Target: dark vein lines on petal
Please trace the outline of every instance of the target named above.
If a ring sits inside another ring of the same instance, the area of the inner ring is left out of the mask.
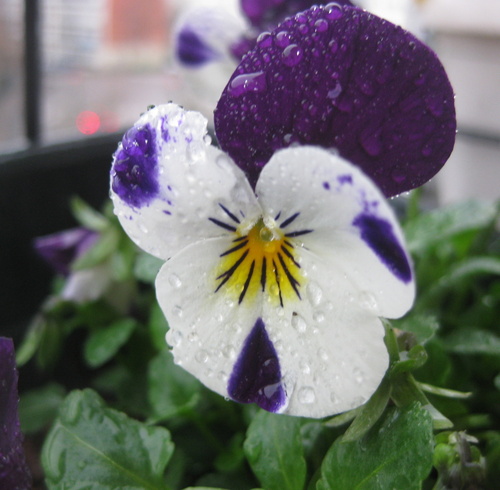
[[[245,259],[249,252],[248,248],[233,265],[226,271],[220,275],[215,279],[220,279],[224,278],[216,289],[215,292],[217,292],[230,278],[242,263]]]
[[[255,260],[253,260],[250,267],[243,289],[239,297],[238,303],[241,304],[245,296],[252,278],[255,266]]]
[[[285,237],[295,237],[310,233],[314,231],[315,230],[307,229],[305,230],[301,230],[293,232],[287,233],[286,232]]]
[[[300,214],[301,213],[297,212],[282,222],[280,225],[281,228],[284,228],[293,222]]]
[[[218,226],[224,229],[229,231],[236,232],[236,227],[233,226],[225,223],[219,220],[210,217],[209,220]]]
[[[248,240],[244,241],[240,241],[240,243],[232,248],[226,251],[219,255],[222,257],[228,255],[244,247],[248,244]],[[242,237],[245,238],[247,237]]]
[[[301,299],[301,297],[297,286],[300,286],[299,282],[295,279],[286,265],[282,255],[278,252],[278,257],[281,265],[284,271],[286,276],[299,299]]]
[[[236,215],[235,215],[230,211],[223,205],[220,202],[219,205],[221,208],[228,216],[230,218],[235,222],[238,224],[240,224],[240,220],[238,219]]]

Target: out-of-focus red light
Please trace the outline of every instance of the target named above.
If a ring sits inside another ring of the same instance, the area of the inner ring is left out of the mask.
[[[86,135],[91,135],[97,132],[101,126],[101,122],[100,118],[98,114],[92,111],[82,111],[77,117],[75,122],[78,130],[82,133]]]

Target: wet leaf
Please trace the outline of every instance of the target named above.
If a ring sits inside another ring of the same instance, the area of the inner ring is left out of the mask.
[[[96,367],[100,366],[112,358],[127,341],[137,326],[137,322],[130,318],[125,318],[115,322],[108,326],[103,327],[93,331],[88,338],[84,346],[84,356],[87,363],[92,367]]]
[[[78,488],[109,490],[118,488],[159,490],[167,488],[163,480],[164,470],[173,452],[174,447],[167,430],[160,427],[152,427],[136,421],[115,410],[107,408],[95,392],[88,390],[72,392],[66,399],[61,408],[59,416],[45,441],[42,452],[42,462],[46,476],[46,483],[49,489]]]
[[[426,213],[420,215],[406,224],[405,229],[405,234],[409,250],[413,253],[420,253],[440,242],[452,236],[466,231],[479,229],[488,226],[496,216],[497,209],[495,204],[475,201],[470,201],[457,204]]]
[[[262,485],[267,490],[303,490],[306,474],[306,465],[303,452],[303,447],[300,434],[301,421],[297,418],[278,415],[263,411],[259,411],[249,426],[244,446],[244,451],[252,469]]]
[[[195,407],[199,399],[201,386],[198,380],[182,369],[174,364],[172,354],[168,351],[164,351],[154,358],[149,364],[148,377],[148,398],[153,410],[153,418],[160,420],[165,420],[186,410],[190,410]]]
[[[429,413],[417,404],[403,409],[393,408],[387,412],[383,420],[369,431],[362,439],[352,442],[335,441],[324,459],[321,471],[322,475],[317,485],[317,490],[345,490],[356,489],[385,490],[389,488],[420,489],[422,482],[430,472],[432,465],[433,445],[432,422]]]

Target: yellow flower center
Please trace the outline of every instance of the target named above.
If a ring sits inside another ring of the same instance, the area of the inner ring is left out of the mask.
[[[222,291],[227,295],[241,303],[255,299],[260,292],[266,295],[268,300],[282,306],[286,300],[301,299],[300,290],[303,285],[304,281],[297,258],[294,244],[277,225],[266,224],[261,217],[245,236],[237,229],[231,245],[221,256],[221,260],[216,272],[216,291]]]

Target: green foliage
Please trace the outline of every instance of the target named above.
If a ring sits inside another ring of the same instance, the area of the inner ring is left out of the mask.
[[[147,426],[129,418],[123,413],[107,408],[95,392],[88,390],[74,391],[67,398],[61,408],[60,413],[46,439],[42,454],[43,463],[46,474],[46,482],[49,489],[64,488],[113,489],[119,488],[140,489],[167,489],[163,477],[164,471],[174,449],[169,432],[164,428]]]
[[[244,446],[244,451],[252,469],[258,478],[263,488],[267,490],[301,490],[304,486],[306,474],[306,465],[300,431],[301,423],[300,419],[277,415],[261,411],[254,418],[249,426]]]
[[[356,489],[385,490],[389,488],[404,489],[421,489],[421,483],[428,475],[432,466],[433,443],[432,422],[429,413],[418,405],[418,403],[404,409],[390,408],[378,424],[359,440],[346,442],[340,439],[336,440],[326,455],[321,468],[321,478],[316,486],[317,490],[345,490]]]
[[[41,433],[45,438],[42,460],[48,488],[141,488],[211,490],[291,489],[296,490],[415,488],[493,488],[500,478],[500,282],[500,236],[497,229],[498,206],[473,201],[420,214],[414,197],[403,225],[414,260],[418,294],[414,307],[405,317],[386,324],[386,343],[390,356],[390,370],[374,395],[361,407],[326,420],[308,420],[267,413],[250,405],[238,405],[210,392],[189,374],[174,364],[164,339],[169,326],[155,300],[154,279],[163,262],[137,250],[124,234],[108,206],[101,214],[77,199],[72,206],[78,221],[101,234],[101,238],[73,267],[73,271],[91,271],[104,265],[110,272],[109,286],[95,299],[80,302],[61,297],[64,280],[54,283],[54,292],[38,313],[17,353],[19,365],[36,366],[47,375],[53,373],[58,382],[21,394],[20,419],[25,433]],[[85,369],[85,380],[63,379],[69,359]],[[95,390],[73,391],[84,386]]]

